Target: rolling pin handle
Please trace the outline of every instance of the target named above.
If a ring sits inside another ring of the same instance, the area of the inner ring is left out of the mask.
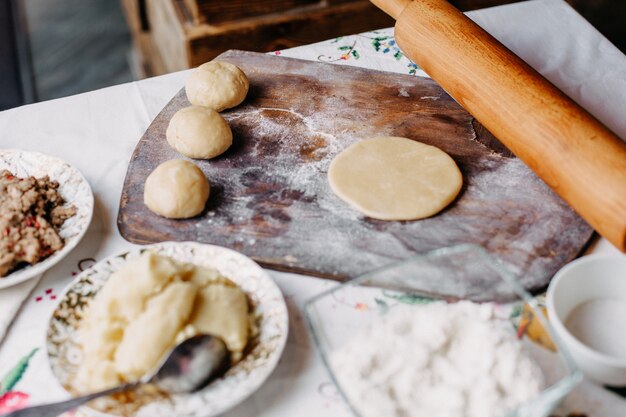
[[[408,5],[413,0],[372,0],[370,1],[380,9],[389,15],[393,18],[397,20],[402,12]]]

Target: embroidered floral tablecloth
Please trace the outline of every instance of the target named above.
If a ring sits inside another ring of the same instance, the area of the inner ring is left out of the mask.
[[[95,193],[96,205],[94,220],[84,241],[61,263],[48,271],[28,299],[0,348],[0,414],[26,405],[63,399],[67,396],[54,379],[48,367],[43,343],[48,320],[57,299],[74,276],[98,260],[129,247],[117,231],[115,222],[122,183],[129,158],[138,139],[158,112],[181,87],[187,71],[19,108],[0,113],[0,147],[34,150],[58,156],[73,164],[85,174]],[[468,13],[471,17],[591,112],[622,137],[626,137],[626,119],[622,116],[626,103],[626,58],[562,0],[536,0]],[[290,332],[288,344],[280,364],[268,381],[255,395],[225,415],[233,417],[256,416],[350,416],[349,412],[336,391],[315,351],[302,317],[302,304],[306,299],[336,283],[330,281],[275,272],[271,272],[287,299],[290,316]],[[273,53],[278,55],[422,76],[427,75],[403,55],[395,42],[392,29],[383,29]],[[586,415],[590,417],[622,417],[626,415],[626,400],[619,395],[585,381],[578,391],[568,398],[558,415]],[[609,243],[600,238],[589,250],[595,252],[618,253]],[[355,301],[349,308],[362,309],[367,307]]]

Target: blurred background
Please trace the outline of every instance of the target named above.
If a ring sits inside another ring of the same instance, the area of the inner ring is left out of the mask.
[[[271,51],[319,41],[339,36],[392,26],[393,21],[365,0],[230,0],[226,2],[211,0],[0,0],[0,110],[28,103],[61,97],[147,77],[197,66],[224,51],[232,48],[259,51]],[[566,0],[621,50],[626,52],[626,0]],[[515,0],[449,0],[463,11],[516,2]]]

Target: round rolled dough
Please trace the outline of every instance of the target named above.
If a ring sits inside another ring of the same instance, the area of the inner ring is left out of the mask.
[[[429,217],[440,211],[453,201],[461,189],[463,180],[461,173],[453,159],[439,148],[400,137],[377,137],[355,143],[337,155],[331,163],[328,173],[329,182],[334,193],[357,210],[370,217],[383,220],[413,220]]]
[[[185,84],[186,95],[192,104],[207,107],[219,112],[223,110],[237,106],[245,99],[249,88],[249,82],[247,77],[243,71],[231,63],[219,61],[213,61],[201,65],[192,72]]]
[[[146,179],[144,191],[144,202],[151,211],[164,217],[178,219],[194,217],[202,212],[209,196],[210,188],[209,183],[202,171],[191,162],[179,159],[174,159],[165,162],[158,166]]]
[[[217,112],[209,108],[198,106],[191,106],[182,109],[175,113],[170,122],[166,131],[166,138],[168,142],[175,150],[188,157],[198,159],[207,159],[215,157],[226,151],[232,143],[232,132],[226,120]]]

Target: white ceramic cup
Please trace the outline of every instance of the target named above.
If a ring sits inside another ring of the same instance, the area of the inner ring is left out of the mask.
[[[547,294],[547,306],[549,318],[556,334],[567,347],[574,361],[587,377],[603,384],[614,386],[626,386],[626,357],[619,357],[611,356],[593,349],[578,340],[565,326],[565,322],[569,314],[578,306],[588,301],[602,299],[620,300],[626,303],[626,256],[620,255],[589,255],[581,258],[570,263],[557,272],[549,286]],[[626,345],[626,335],[615,335],[623,338]],[[598,326],[607,325],[599,321]]]

